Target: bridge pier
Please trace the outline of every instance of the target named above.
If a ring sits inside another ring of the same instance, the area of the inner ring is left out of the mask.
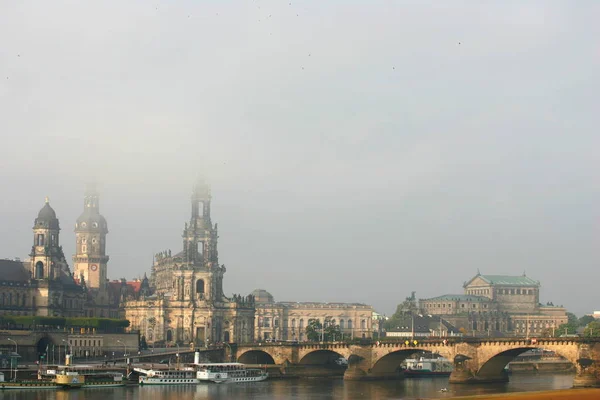
[[[600,386],[600,382],[597,378],[595,374],[591,373],[585,373],[576,375],[574,379],[573,386],[575,388],[596,387]]]
[[[449,383],[464,384],[492,383],[505,383],[509,381],[508,374],[506,373],[502,373],[498,375],[484,376],[479,376],[475,375],[469,370],[458,371],[454,370],[451,374],[449,378]]]
[[[364,381],[387,380],[400,380],[404,379],[404,375],[402,371],[394,372],[391,373],[387,372],[375,372],[363,369],[357,366],[351,366],[347,368],[344,374],[344,380],[355,381]]]

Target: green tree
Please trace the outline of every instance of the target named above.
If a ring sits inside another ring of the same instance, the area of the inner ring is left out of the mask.
[[[384,323],[384,327],[389,330],[395,328],[403,321],[405,317],[418,313],[418,310],[416,296],[416,292],[412,291],[410,297],[406,297],[404,302],[398,305],[396,310],[394,314]]]
[[[584,330],[584,336],[587,337],[600,337],[600,321],[593,320],[595,321],[588,323]]]
[[[330,342],[338,340],[341,340],[342,336],[342,333],[339,325],[332,323],[332,319],[328,316],[325,320],[324,337],[324,341]]]
[[[554,332],[554,337],[559,337],[563,335],[569,334],[576,334],[577,326],[577,324],[569,323],[568,323],[560,325]]]
[[[308,340],[311,341],[319,341],[320,339],[321,334],[322,326],[321,322],[317,319],[309,319],[305,331]]]
[[[342,336],[340,327],[332,322],[332,317],[326,317],[323,324],[317,319],[309,319],[307,326],[305,330],[308,340],[313,341],[327,341],[341,340]]]
[[[595,318],[589,315],[585,315],[578,319],[578,325],[581,326],[586,326],[592,322],[596,321],[595,320]]]
[[[571,324],[572,324],[576,326],[578,325],[578,318],[575,314],[568,312],[567,311],[568,323]]]

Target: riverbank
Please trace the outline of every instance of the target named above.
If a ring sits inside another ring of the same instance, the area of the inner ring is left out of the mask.
[[[600,389],[591,388],[593,389],[573,389],[557,390],[534,392],[522,392],[508,393],[455,397],[447,398],[453,400],[496,400],[500,399],[523,400],[596,400],[600,399]]]

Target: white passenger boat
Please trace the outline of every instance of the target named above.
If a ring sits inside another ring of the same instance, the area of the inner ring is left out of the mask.
[[[210,363],[208,364],[197,364],[197,378],[201,381],[210,381],[218,383],[227,382],[237,383],[244,382],[255,382],[267,380],[268,374],[265,370],[258,368],[248,368],[245,364],[239,363]]]
[[[196,384],[200,383],[196,376],[197,375],[195,368],[185,367],[185,368],[165,370],[156,370],[152,369],[148,370],[140,368],[134,368],[134,371],[139,373],[139,385],[183,385]]]
[[[134,371],[140,374],[139,379],[139,385],[183,385],[198,384],[204,382],[213,382],[217,383],[230,382],[234,383],[245,382],[256,382],[265,380],[268,376],[267,371],[259,368],[248,368],[245,364],[239,363],[200,363],[200,353],[196,351],[194,357],[194,363],[173,369],[161,370],[134,368]]]

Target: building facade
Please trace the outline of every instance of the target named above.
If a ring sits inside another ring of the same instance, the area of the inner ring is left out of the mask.
[[[359,303],[329,303],[307,302],[276,302],[270,293],[262,289],[256,289],[250,296],[255,299],[256,311],[254,330],[254,335],[257,341],[273,340],[280,341],[306,341],[306,327],[311,319],[317,319],[322,325],[329,324],[338,325],[342,334],[341,340],[356,338],[371,338],[373,333],[373,310],[371,306]]]
[[[87,291],[85,286],[76,281],[70,271],[60,243],[60,224],[55,212],[46,197],[45,204],[39,212],[33,227],[33,242],[29,260],[22,262],[18,260],[0,260],[0,314],[46,316],[79,317],[84,315],[84,309],[87,298]]]
[[[463,285],[464,294],[450,294],[427,299],[419,299],[419,306],[424,314],[440,316],[458,328],[462,328],[464,332],[469,332],[479,335],[496,335],[500,334],[521,335],[540,335],[567,322],[566,310],[562,307],[542,306],[539,302],[540,283],[524,275],[520,276],[486,275],[478,274]]]
[[[225,296],[223,290],[223,279],[226,269],[224,265],[219,265],[218,252],[218,230],[211,220],[211,195],[209,187],[203,182],[194,187],[191,202],[191,219],[185,226],[183,233],[183,251],[173,255],[170,250],[156,254],[150,278],[147,284],[147,289],[142,288],[143,281],[138,292],[126,293],[123,306],[125,318],[131,322],[132,329],[138,329],[148,342],[164,342],[202,345],[217,342],[248,342],[254,339],[254,299],[250,296],[233,295],[230,299]]]

